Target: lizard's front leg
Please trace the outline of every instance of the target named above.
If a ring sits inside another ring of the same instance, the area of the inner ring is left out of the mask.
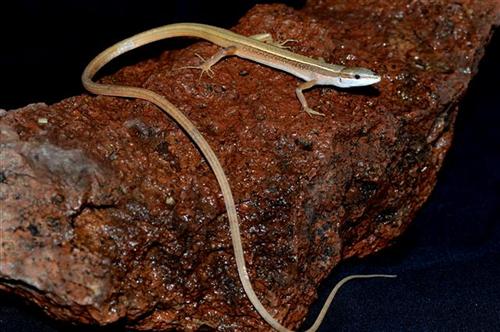
[[[259,34],[253,35],[248,38],[250,38],[269,44],[270,44],[279,48],[285,49],[289,49],[290,47],[285,45],[290,42],[297,42],[297,40],[293,39],[287,39],[283,41],[275,41],[270,33],[263,33]]]
[[[297,88],[296,89],[296,94],[302,106],[302,109],[307,112],[307,114],[311,116],[314,115],[324,116],[324,114],[316,111],[310,108],[309,107],[305,98],[302,91],[310,88],[317,84],[317,80],[311,80],[306,82],[299,84]]]

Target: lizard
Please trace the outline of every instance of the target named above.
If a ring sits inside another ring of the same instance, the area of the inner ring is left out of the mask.
[[[84,86],[92,94],[142,99],[153,103],[174,120],[187,134],[199,149],[214,173],[222,193],[230,228],[230,233],[239,277],[243,288],[248,298],[256,310],[267,323],[279,332],[292,332],[271,315],[258,298],[252,286],[246,265],[235,203],[227,177],[215,153],[198,129],[178,108],[161,95],[145,88],[96,83],[93,79],[99,70],[115,58],[129,51],[147,44],[164,39],[176,37],[195,37],[207,40],[221,47],[220,51],[199,66],[184,67],[201,69],[202,73],[212,74],[211,67],[224,57],[233,55],[287,72],[305,81],[297,86],[296,95],[304,111],[310,115],[324,115],[309,107],[302,91],[317,85],[329,85],[343,88],[372,85],[380,81],[381,77],[369,69],[331,64],[315,59],[291,52],[283,47],[284,43],[275,44],[269,34],[261,34],[248,37],[217,27],[194,23],[177,23],[156,28],[140,33],[116,43],[99,54],[87,65],[82,74],[81,79]],[[314,323],[307,331],[317,331],[335,295],[340,287],[350,280],[358,278],[386,277],[390,278],[396,276],[385,274],[370,274],[366,275],[350,275],[339,281],[330,293]]]

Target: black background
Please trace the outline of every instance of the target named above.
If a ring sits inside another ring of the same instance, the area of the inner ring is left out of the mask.
[[[313,308],[305,327],[309,326],[331,287],[343,276],[355,273],[396,273],[398,279],[376,279],[353,281],[341,289],[320,331],[500,331],[500,60],[500,32],[497,32],[461,105],[453,146],[449,152],[433,193],[408,230],[395,246],[367,259],[351,261],[341,264],[320,287],[320,298]],[[90,59],[107,46],[130,35],[156,26],[183,21],[201,22],[226,27],[233,25],[257,1],[245,0],[227,2],[198,0],[176,1],[110,1],[60,1],[15,1],[7,9],[2,1],[0,25],[0,108],[13,109],[34,102],[52,103],[83,92],[80,82],[81,71]],[[89,327],[75,327],[51,321],[38,309],[8,294],[0,293],[0,330],[7,332],[19,331],[30,332],[90,331]],[[140,58],[159,54],[161,46],[153,46],[135,56]],[[133,57],[126,58],[115,67],[133,63]],[[110,328],[91,330],[104,331],[119,330],[118,325]],[[290,5],[299,6],[302,1],[287,1]]]

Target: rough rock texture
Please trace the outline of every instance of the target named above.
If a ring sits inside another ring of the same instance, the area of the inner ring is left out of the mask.
[[[494,24],[499,25],[500,7],[498,0],[417,1],[317,0],[298,11],[279,5],[256,6],[240,22],[235,31],[247,35],[269,31],[278,39],[297,38],[293,51],[335,63],[368,67],[383,75],[383,81],[374,88],[342,91],[318,87],[306,93],[310,105],[327,116],[309,118],[300,108],[293,91],[299,80],[285,73],[233,57],[215,66],[215,77],[199,79],[197,70],[171,70],[198,63],[195,52],[209,58],[218,48],[203,41],[185,49],[165,53],[159,58],[129,67],[104,80],[149,88],[166,96],[196,123],[219,157],[227,173],[237,201],[250,277],[265,305],[290,329],[299,326],[316,294],[316,286],[342,258],[365,256],[387,246],[403,231],[431,191],[451,139],[457,104],[477,66]],[[1,249],[0,288],[29,298],[57,319],[102,324],[123,320],[130,327],[140,329],[195,329],[203,325],[225,330],[269,330],[246,298],[237,276],[222,199],[212,172],[182,131],[151,104],[142,101],[84,95],[66,99],[54,105],[36,104],[2,114],[0,159]]]

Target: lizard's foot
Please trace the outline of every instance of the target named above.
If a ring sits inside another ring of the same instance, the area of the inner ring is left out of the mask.
[[[194,54],[202,61],[202,64],[197,66],[186,66],[178,68],[179,69],[197,69],[201,70],[199,77],[200,80],[202,78],[203,74],[207,74],[209,77],[213,77],[214,73],[212,69],[211,68],[213,64],[209,61],[205,60],[202,56],[197,53]]]
[[[314,116],[325,116],[325,114],[323,113],[318,112],[308,107],[304,107],[303,109],[308,115],[312,117],[312,116],[316,115]]]
[[[273,45],[279,48],[284,49],[289,49],[292,47],[285,45],[288,43],[293,42],[297,42],[297,40],[295,39],[286,39],[286,40],[279,42],[274,42]]]
[[[232,46],[228,46],[220,50],[214,55],[210,59],[206,60],[200,55],[196,53],[195,54],[202,62],[202,64],[198,66],[189,66],[183,67],[180,69],[186,68],[197,69],[201,70],[199,78],[200,80],[205,72],[208,76],[213,77],[214,73],[211,68],[214,65],[224,57],[229,55],[233,55],[236,51],[236,47]]]
[[[214,61],[206,60],[203,57],[197,53],[194,54],[202,61],[202,64],[199,66],[195,66],[198,67],[196,68],[201,70],[200,77],[199,76],[200,80],[202,76],[206,73],[209,77],[213,77],[214,73],[212,69],[210,68],[212,67],[214,63],[211,63]]]
[[[308,89],[316,85],[317,81],[318,80],[312,80],[304,82],[298,85],[296,89],[296,94],[299,100],[303,110],[310,116],[312,117],[313,115],[320,116],[324,116],[324,114],[316,111],[310,108],[303,94],[303,90]]]

